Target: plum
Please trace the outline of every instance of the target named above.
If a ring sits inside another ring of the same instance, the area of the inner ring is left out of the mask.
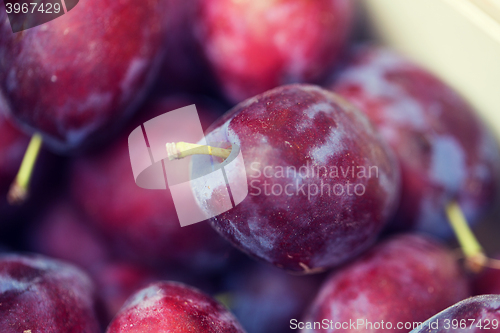
[[[418,327],[411,331],[411,333],[421,333],[425,332],[429,333],[450,332],[450,333],[457,332],[469,333],[484,332],[500,332],[500,295],[482,295],[466,299],[448,308],[432,317],[423,323],[421,327]]]
[[[227,97],[235,103],[283,84],[305,82],[318,82],[337,63],[350,33],[353,21],[353,2],[348,0],[320,0],[316,1],[300,0],[205,0],[200,2],[196,24],[197,33],[203,49],[214,74],[218,78]]]
[[[497,198],[500,169],[500,158],[498,146],[494,137],[467,103],[449,87],[431,74],[397,54],[385,48],[368,45],[363,45],[354,50],[350,64],[339,73],[331,89],[341,95],[367,115],[394,150],[400,163],[402,176],[402,200],[393,226],[398,229],[416,229],[444,237],[451,235],[451,230],[446,220],[445,207],[450,201],[456,201],[471,224],[478,220]]]
[[[138,187],[134,181],[128,147],[128,132],[124,135],[104,149],[78,158],[73,161],[70,173],[71,191],[77,205],[85,214],[94,227],[106,236],[114,252],[123,259],[131,260],[152,266],[176,264],[206,272],[218,269],[224,265],[231,247],[206,222],[184,227],[180,225],[170,191],[148,190]],[[133,123],[134,127],[141,125],[142,121],[193,103],[193,99],[166,98],[145,107],[145,113],[138,122]],[[211,117],[210,111],[206,109],[200,104],[198,110],[202,119]]]
[[[240,325],[231,313],[215,300],[199,291],[183,284],[171,282],[156,282],[141,290],[129,298],[107,329],[107,333],[139,332],[144,333],[168,332],[185,333],[191,332],[196,333],[200,332],[211,333],[245,333]]]
[[[163,52],[163,42],[166,33],[161,13],[168,2],[160,0],[143,1],[139,4],[131,0],[108,2],[86,0],[63,16],[39,26],[13,34],[5,10],[0,13],[0,85],[11,109],[11,115],[29,132],[41,132],[46,143],[54,150],[65,151],[73,149],[107,134],[122,122],[124,117],[133,111],[155,73]]]
[[[72,332],[93,333],[99,333],[100,329],[95,310],[95,292],[93,284],[88,276],[73,266],[41,256],[30,255],[2,254],[0,258],[0,331],[5,333],[32,332],[49,332],[68,333]]]
[[[414,327],[404,326],[417,322],[422,322],[431,316],[469,295],[467,280],[451,251],[428,238],[417,235],[403,234],[386,241],[373,248],[359,259],[333,273],[323,285],[306,316],[304,332],[332,332],[336,331],[351,332],[361,331],[366,332],[407,332]],[[314,326],[314,322],[320,322],[320,325]]]
[[[473,283],[474,292],[476,295],[485,294],[500,294],[500,266],[495,268],[485,268],[479,275],[474,276]],[[497,255],[494,260],[500,260],[500,255]]]
[[[205,212],[214,228],[234,245],[248,254],[289,271],[304,273],[312,273],[340,264],[360,253],[373,243],[397,206],[399,187],[399,170],[392,154],[364,115],[333,93],[312,85],[298,84],[279,87],[240,103],[216,122],[205,136],[207,141],[240,147],[244,162],[238,160],[225,170],[229,179],[243,179],[244,184],[241,190],[231,189],[236,206],[222,213],[226,184],[212,185],[217,181],[192,182],[192,189],[199,205]],[[192,159],[192,179],[196,179],[201,169],[214,163],[208,155],[194,155]],[[249,189],[246,198],[242,195],[244,187]]]

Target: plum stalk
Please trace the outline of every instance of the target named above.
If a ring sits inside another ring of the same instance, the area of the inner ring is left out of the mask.
[[[20,168],[13,183],[12,184],[7,195],[8,202],[12,205],[17,204],[21,204],[28,198],[29,194],[29,185],[31,177],[43,141],[41,135],[36,132],[32,137],[22,161]]]

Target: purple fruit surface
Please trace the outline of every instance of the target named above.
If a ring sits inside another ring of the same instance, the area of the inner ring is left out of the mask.
[[[58,151],[65,151],[83,145],[87,139],[96,139],[96,134],[103,135],[121,122],[123,117],[132,111],[154,75],[162,53],[165,30],[161,14],[165,1],[155,0],[144,1],[139,4],[129,0],[114,2],[104,2],[93,0],[79,1],[77,7],[60,17],[45,24],[16,33],[12,32],[5,10],[0,15],[0,86],[11,109],[12,116],[30,132],[36,131],[42,133],[47,144]]]
[[[498,194],[498,184],[500,172],[500,156],[497,142],[472,109],[461,97],[445,84],[428,72],[388,49],[366,45],[356,49],[349,64],[338,76],[332,88],[367,115],[394,150],[401,166],[402,180],[402,197],[400,207],[396,217],[396,227],[405,229],[412,228],[444,237],[452,233],[445,216],[445,206],[452,200],[457,200],[469,222],[473,223],[491,206]]]
[[[165,332],[188,333],[245,333],[232,314],[217,301],[195,289],[179,283],[169,282],[157,282],[139,291],[128,300],[107,329],[107,333],[120,333],[133,332],[150,333]]]
[[[487,332],[496,333],[500,332],[500,295],[483,295],[466,299],[456,304],[437,314],[422,324],[422,327],[414,329],[411,333],[470,333]]]
[[[204,209],[214,228],[234,245],[250,255],[289,271],[311,273],[335,266],[352,258],[371,245],[396,208],[399,190],[399,170],[393,156],[364,115],[333,93],[311,85],[290,85],[274,89],[239,104],[216,122],[206,136],[207,142],[220,142],[240,147],[244,162],[238,160],[225,170],[229,178],[242,179],[249,193],[244,200],[228,211],[218,215],[224,202],[225,185],[198,182],[192,186],[200,207]],[[198,155],[191,160],[194,180],[199,167],[210,166],[210,157]]]
[[[315,82],[321,79],[337,62],[345,47],[353,22],[353,2],[348,0],[246,0],[240,1],[222,0],[201,1],[196,22],[198,35],[203,49],[215,75],[219,80],[227,97],[235,103],[283,84],[303,82]]]
[[[305,319],[301,328],[303,332],[388,332],[407,332],[413,328],[404,325],[415,322],[422,322],[434,314],[469,296],[467,280],[451,251],[431,240],[418,235],[399,235],[374,247],[359,259],[335,271],[323,285]],[[314,322],[322,323],[314,328]]]
[[[101,332],[95,311],[95,290],[90,278],[81,271],[72,266],[41,256],[34,256],[7,254],[0,256],[0,331],[4,333],[33,332],[47,333],[51,332],[66,333],[97,333]]]

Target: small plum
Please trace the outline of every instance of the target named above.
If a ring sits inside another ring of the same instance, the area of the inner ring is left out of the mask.
[[[397,327],[398,323],[422,322],[434,314],[469,296],[468,284],[465,276],[452,252],[430,239],[415,235],[399,235],[378,245],[357,260],[333,273],[323,285],[306,317],[304,323],[311,323],[301,332],[357,332],[361,330],[365,332],[409,332],[408,326]],[[339,328],[335,323],[348,323],[352,320],[358,324],[358,320],[364,321],[360,326]],[[321,329],[318,325],[314,326],[314,322],[321,322],[324,318],[328,321],[328,328]],[[382,323],[386,326],[374,326],[373,323]]]
[[[289,271],[311,273],[335,266],[352,258],[370,246],[392,215],[397,205],[399,189],[399,170],[392,154],[364,115],[333,93],[312,85],[297,84],[279,87],[240,103],[211,126],[206,137],[207,142],[219,142],[239,146],[244,162],[238,162],[226,171],[229,178],[243,179],[244,187],[249,189],[246,197],[233,208],[219,215],[222,198],[221,193],[226,193],[226,185],[191,184],[199,205],[210,218],[211,225],[235,246],[250,255]],[[214,163],[204,155],[194,155],[191,160],[193,179],[199,168]]]
[[[124,333],[131,332],[150,333],[165,332],[188,333],[245,333],[240,325],[231,313],[222,305],[210,297],[195,289],[179,283],[169,282],[157,282],[135,293],[126,303],[108,327],[107,333]]]
[[[232,102],[238,102],[284,84],[306,82],[316,82],[324,78],[324,74],[338,62],[351,30],[354,10],[352,0],[319,0],[315,1],[303,0],[205,0],[200,2],[196,24],[197,33],[207,59],[215,75],[219,80],[226,95]]]
[[[393,225],[397,229],[415,229],[443,237],[451,235],[445,212],[446,204],[456,200],[470,223],[476,222],[497,199],[500,170],[500,156],[497,141],[468,104],[453,90],[433,75],[397,54],[385,48],[368,45],[363,45],[355,50],[349,65],[341,71],[332,86],[333,91],[341,95],[367,115],[394,150],[400,163],[402,176],[402,200]]]
[[[14,179],[23,158],[24,153],[29,143],[29,137],[16,128],[5,116],[5,111],[4,106],[0,101],[0,185],[0,216],[2,217],[0,220],[0,224],[6,223],[6,222],[14,213],[15,209],[7,204],[7,195],[10,185]]]
[[[457,333],[500,332],[500,295],[482,295],[466,299],[448,308],[432,317],[426,321],[419,327],[411,331],[411,333]]]
[[[89,277],[81,271],[70,265],[41,256],[2,254],[0,258],[0,332],[5,333],[34,332],[47,333],[51,332],[66,333],[80,332],[85,333],[99,333],[100,329],[95,310],[95,292],[94,287]]]
[[[10,107],[12,116],[29,132],[41,132],[48,146],[60,152],[76,148],[107,133],[122,122],[124,117],[133,111],[156,73],[162,53],[165,30],[161,14],[166,1],[158,0],[143,1],[139,4],[131,0],[104,2],[96,0],[80,1],[77,7],[60,17],[44,24],[13,34],[5,11],[0,11],[0,86]]]

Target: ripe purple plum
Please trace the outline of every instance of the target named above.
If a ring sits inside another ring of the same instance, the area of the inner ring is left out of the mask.
[[[103,2],[95,0],[85,0],[63,16],[39,26],[16,33],[12,32],[5,10],[0,12],[0,86],[11,109],[11,115],[29,132],[40,132],[49,146],[58,151],[64,151],[76,148],[90,139],[95,140],[97,136],[109,134],[111,128],[119,125],[124,117],[133,111],[157,70],[163,50],[165,28],[161,15],[165,1],[158,0],[144,1],[139,5],[133,1]]]
[[[153,266],[162,265],[179,264],[190,268],[209,271],[218,269],[224,265],[231,248],[207,223],[199,223],[191,226],[181,227],[177,215],[172,197],[169,190],[145,190],[136,185],[131,168],[128,146],[128,131],[110,146],[95,153],[82,156],[75,160],[71,168],[71,191],[76,204],[85,214],[97,230],[104,234],[114,252],[123,259],[130,260]],[[153,103],[146,107],[138,122],[134,122],[132,128],[141,125],[143,121],[193,103],[192,99],[167,98]],[[210,111],[198,105],[201,120],[214,117]]]
[[[101,332],[95,310],[95,290],[90,278],[81,271],[70,265],[41,256],[34,256],[10,254],[0,255],[0,331],[5,333],[32,332],[54,332],[67,333],[74,332],[97,333]]]
[[[443,332],[450,333],[455,333],[500,332],[500,295],[482,295],[466,299],[456,304],[437,314],[422,324],[422,326],[411,331],[411,333],[439,333]]]
[[[353,2],[348,0],[322,0],[318,1],[298,0],[244,0],[240,1],[224,0],[200,1],[196,29],[205,54],[215,75],[219,80],[226,95],[232,102],[238,102],[283,84],[305,82],[318,82],[339,60],[350,33],[353,21]]]
[[[292,272],[313,273],[339,264],[356,256],[371,245],[396,208],[399,190],[399,172],[396,161],[365,116],[337,95],[313,85],[298,84],[279,87],[240,103],[216,122],[206,136],[207,142],[219,142],[239,146],[244,160],[226,172],[229,178],[245,179],[249,189],[247,197],[231,209],[219,215],[221,202],[224,202],[225,185],[191,185],[199,205],[210,218],[211,225],[235,246],[250,255]],[[192,159],[192,174],[194,179],[200,168],[213,163],[204,155],[194,155]]]
[[[245,333],[240,325],[231,313],[222,305],[210,297],[195,289],[179,283],[169,282],[157,282],[139,291],[130,298],[116,316],[108,328],[106,333],[120,333],[133,332],[150,333],[165,332],[188,333]]]
[[[452,89],[428,72],[390,50],[376,46],[364,45],[356,49],[349,65],[340,72],[331,88],[364,112],[377,127],[381,134],[395,151],[401,167],[402,179],[402,199],[395,221],[395,227],[399,229],[414,229],[428,232],[443,237],[448,237],[451,233],[445,214],[445,207],[451,200],[456,200],[471,224],[478,220],[497,198],[500,169],[500,157],[498,145],[494,137],[481,121],[472,108]]]
[[[452,252],[430,239],[416,235],[399,235],[376,246],[359,259],[333,273],[323,285],[306,316],[304,332],[332,332],[336,331],[349,332],[407,332],[414,327],[404,326],[415,322],[422,322],[434,314],[469,296],[468,284],[465,276]],[[349,322],[355,322],[355,327],[351,326]],[[320,322],[315,326],[314,322]]]

